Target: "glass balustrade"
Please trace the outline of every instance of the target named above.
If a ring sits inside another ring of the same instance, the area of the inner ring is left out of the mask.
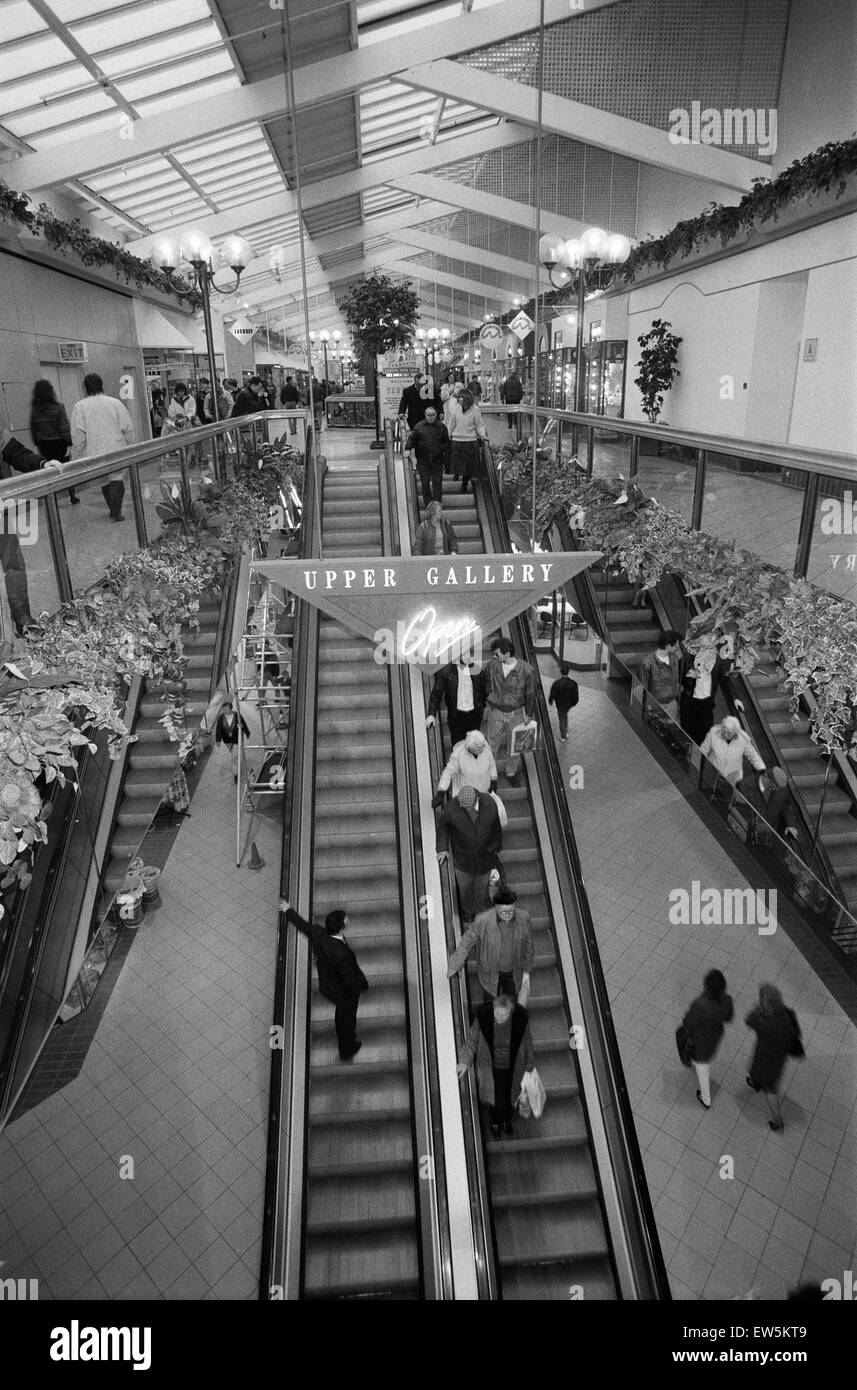
[[[705,486],[702,505],[701,529],[724,540],[734,540],[738,546],[751,551],[766,562],[791,572],[795,565],[807,477],[805,472],[791,466],[705,451]]]
[[[635,480],[644,494],[653,498],[663,506],[677,512],[689,525],[692,521],[697,469],[697,451],[683,446],[670,445],[669,441],[647,438],[639,441],[637,468]]]

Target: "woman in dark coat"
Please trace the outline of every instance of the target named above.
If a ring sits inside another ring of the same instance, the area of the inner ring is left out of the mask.
[[[237,783],[237,747],[239,739],[239,722],[245,738],[249,738],[250,731],[243,717],[233,709],[232,702],[227,700],[223,704],[215,728],[215,741],[218,745],[222,743],[227,750],[234,779]]]
[[[69,422],[64,406],[57,400],[53,385],[47,379],[40,379],[35,382],[32,395],[30,417],[30,430],[33,444],[44,460],[66,461],[72,443]],[[69,492],[71,502],[76,505],[79,500],[73,487]]]
[[[802,1055],[802,1048],[798,1051],[801,1035],[797,1018],[793,1011],[787,1008],[778,989],[767,983],[760,986],[758,1006],[747,1015],[745,1022],[756,1035],[756,1043],[749,1073],[746,1078],[747,1084],[753,1091],[761,1091],[765,1096],[772,1116],[768,1126],[775,1132],[782,1132],[784,1127],[778,1090],[786,1060],[791,1055]]]
[[[524,1072],[531,1072],[535,1066],[535,1055],[526,1011],[508,995],[502,993],[493,1000],[478,1007],[468,1038],[460,1049],[457,1072],[460,1079],[475,1060],[477,1087],[481,1101],[489,1106],[489,1122],[492,1138],[499,1139],[501,1132],[511,1136],[514,1104],[520,1092]]]
[[[705,977],[703,994],[693,1001],[683,1020],[683,1024],[690,1036],[692,1045],[692,1062],[698,1080],[697,1099],[706,1109],[711,1107],[710,1082],[710,1064],[716,1053],[723,1035],[725,1024],[731,1021],[734,1015],[733,999],[726,991],[726,981],[721,971],[715,969],[708,972]]]

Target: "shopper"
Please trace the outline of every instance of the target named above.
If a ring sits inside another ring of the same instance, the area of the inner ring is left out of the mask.
[[[413,557],[446,554],[458,554],[459,547],[456,533],[452,525],[444,518],[441,503],[437,501],[431,501],[426,508],[425,519],[418,529],[412,545],[412,553]]]
[[[199,379],[194,397],[195,413],[199,424],[206,424],[213,423],[213,417],[209,416],[206,406],[206,399],[210,396],[211,384],[207,376]]]
[[[480,441],[487,438],[487,431],[479,408],[470,392],[466,388],[459,396],[447,403],[445,421],[451,439],[450,468],[455,479],[462,478],[461,492],[466,493],[470,481],[484,476]]]
[[[772,1117],[768,1126],[775,1132],[782,1132],[784,1126],[779,1095],[779,1085],[788,1056],[800,1057],[804,1055],[799,1024],[795,1013],[785,1005],[779,990],[773,984],[765,983],[760,986],[757,1007],[746,1016],[745,1023],[756,1035],[755,1049],[746,1082],[751,1089],[764,1094]]]
[[[471,394],[474,400],[477,405],[481,403],[483,393],[480,380],[474,375],[467,384],[465,389]]]
[[[430,403],[435,406],[436,413],[440,413],[441,402],[428,375],[422,371],[415,374],[413,384],[404,390],[400,399],[397,413],[403,429],[407,426],[407,430],[411,432],[416,428],[417,424],[425,418],[426,410]]]
[[[527,1011],[506,994],[501,994],[496,999],[477,1008],[468,1038],[459,1051],[457,1073],[460,1079],[475,1061],[478,1094],[483,1104],[489,1107],[489,1127],[493,1140],[513,1133],[514,1104],[520,1092],[524,1073],[535,1069],[535,1055]]]
[[[272,376],[269,373],[265,380],[264,387],[264,392],[268,409],[276,409],[277,401],[277,388]]]
[[[462,969],[472,952],[476,949],[477,975],[486,1002],[504,993],[526,1006],[530,989],[530,973],[533,967],[534,953],[530,913],[516,907],[516,894],[507,888],[501,888],[495,895],[492,906],[478,914],[471,925],[463,933],[458,947],[449,957],[447,976],[451,977]]]
[[[280,405],[287,410],[297,410],[301,403],[301,396],[292,376],[288,375],[280,390]],[[289,431],[293,436],[297,433],[297,420],[292,417],[289,421]]]
[[[250,731],[243,717],[233,707],[232,702],[227,700],[223,704],[215,728],[215,741],[217,745],[223,744],[228,752],[231,770],[236,784],[238,779],[238,758],[239,724],[245,738],[249,738]]]
[[[227,388],[225,380],[222,384],[215,380],[218,415],[220,421],[228,419],[231,414],[234,403],[234,398]],[[212,393],[210,389],[206,395],[204,403],[205,416],[213,422],[214,417]]]
[[[694,654],[689,652],[684,656],[681,666],[681,693],[679,707],[680,725],[695,743],[701,745],[714,721],[715,700],[726,665],[719,657],[716,644],[713,640]]]
[[[445,806],[440,816],[437,843],[438,859],[443,862],[450,846],[459,895],[463,921],[470,922],[485,905],[488,880],[502,846],[502,833],[496,804],[490,795],[479,793],[471,786],[464,784],[455,800]]]
[[[159,387],[153,387],[151,392],[150,405],[150,420],[153,439],[161,436],[166,410],[164,391]]]
[[[173,388],[173,393],[167,413],[168,417],[174,421],[183,415],[187,426],[197,426],[202,422],[197,412],[197,405],[195,397],[190,394],[184,382],[176,382]]]
[[[268,405],[263,382],[261,377],[254,375],[249,378],[245,386],[237,392],[231,414],[231,418],[235,418],[267,409]]]
[[[501,637],[491,643],[492,657],[485,670],[486,707],[484,731],[498,765],[503,758],[507,778],[514,783],[519,775],[520,757],[509,753],[510,736],[514,728],[532,719],[535,703],[535,686],[532,666],[516,658],[514,645],[509,638]]]
[[[767,823],[777,834],[788,837],[794,846],[798,838],[798,825],[785,771],[780,766],[774,766],[770,771],[770,784],[765,783],[763,815]]]
[[[561,674],[559,678],[552,683],[549,695],[549,704],[555,705],[558,716],[560,741],[567,742],[568,718],[569,710],[578,704],[579,698],[579,689],[578,684],[570,675],[570,664],[563,662],[560,667]]]
[[[757,772],[764,773],[765,763],[753,745],[748,735],[742,728],[739,719],[733,716],[727,716],[707,733],[701,745],[701,752],[709,759],[716,771],[734,788],[744,775],[744,764],[745,758]]]
[[[641,661],[638,674],[642,685],[670,718],[676,721],[678,714],[678,699],[681,687],[680,672],[680,635],[671,629],[659,633],[656,650],[648,653]]]
[[[30,412],[30,431],[33,444],[44,460],[61,462],[66,459],[72,444],[70,425],[63,405],[57,399],[52,383],[45,379],[39,379],[34,383]],[[72,504],[79,504],[75,488],[70,488],[69,495]]]
[[[495,759],[483,735],[477,729],[466,733],[465,738],[454,746],[450,757],[439,779],[437,791],[433,804],[441,805],[447,792],[455,799],[463,785],[470,785],[480,792],[492,792],[496,790],[498,777]]]
[[[119,399],[104,394],[103,381],[98,373],[89,373],[84,378],[85,398],[74,405],[71,420],[71,434],[74,459],[91,457],[116,451],[125,447],[133,441],[134,427],[127,409]],[[124,476],[121,471],[111,475],[101,490],[107,504],[111,522],[123,521],[122,506],[125,489]]]
[[[407,436],[404,449],[411,454],[411,461],[415,466],[420,480],[424,505],[428,506],[433,500],[439,504],[442,500],[443,472],[449,457],[451,444],[446,426],[439,420],[437,409],[433,403],[427,403],[424,417]]]
[[[697,1099],[706,1109],[711,1108],[710,1077],[710,1065],[717,1051],[724,1032],[725,1024],[731,1022],[734,1016],[733,1000],[726,990],[726,979],[720,970],[712,969],[705,975],[703,993],[694,1000],[684,1017],[683,1024],[690,1036],[691,1046],[691,1058],[698,1082]]]
[[[368,989],[369,985],[343,933],[349,921],[347,913],[342,908],[327,913],[324,928],[301,917],[290,906],[286,899],[280,899],[279,907],[289,921],[310,939],[316,963],[320,994],[335,1005],[335,1025],[340,1061],[349,1061],[356,1055],[363,1044],[356,1038],[356,1021],[360,995]]]
[[[458,660],[443,667],[435,675],[429,701],[426,728],[432,729],[442,701],[445,705],[450,736],[453,747],[462,741],[470,730],[479,729],[482,722],[485,704],[486,692],[484,671],[476,671],[473,655],[465,651]]]
[[[508,405],[520,405],[524,394],[523,386],[514,367],[501,385],[499,394],[501,402]],[[507,417],[509,428],[515,430],[517,415],[511,413]]]

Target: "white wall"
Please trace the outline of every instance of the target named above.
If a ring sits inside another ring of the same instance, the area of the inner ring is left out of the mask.
[[[773,158],[772,175],[776,175],[789,164],[830,141],[850,139],[857,128],[857,8],[853,0],[792,0],[778,107],[778,146]]]
[[[666,319],[682,340],[678,362],[682,374],[665,400],[663,416],[670,426],[857,454],[857,414],[854,403],[857,374],[857,215],[848,215],[703,266],[695,267],[628,292],[627,335],[621,333],[614,314],[608,336],[629,338],[625,416],[642,421],[638,392],[633,384],[639,352],[636,339],[657,318]],[[799,363],[797,348],[809,337],[818,338],[818,363]],[[733,378],[735,395],[730,398],[724,376]],[[787,400],[793,389],[794,398],[789,428]],[[614,306],[626,302],[626,296],[616,296]]]
[[[711,202],[733,205],[740,201],[741,193],[735,189],[683,176],[652,166],[640,165],[638,191],[636,238],[642,240],[650,236],[659,237],[669,232],[678,222],[699,216],[703,209]]]

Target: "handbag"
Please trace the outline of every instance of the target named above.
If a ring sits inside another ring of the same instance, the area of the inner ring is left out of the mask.
[[[533,1067],[532,1071],[525,1072],[522,1078],[521,1091],[517,1103],[518,1114],[523,1118],[541,1118],[545,1107],[547,1098],[545,1089],[537,1070]]]
[[[693,1043],[689,1031],[683,1023],[676,1029],[675,1038],[678,1055],[682,1065],[688,1068],[692,1067],[693,1057]]]
[[[789,1015],[793,1025],[794,1033],[788,1049],[788,1055],[799,1059],[805,1057],[805,1050],[802,1043],[799,1024],[796,1015],[793,1010],[788,1010]]]
[[[502,800],[496,792],[490,792],[489,794],[496,804],[501,829],[505,829],[508,823],[508,814]]]

